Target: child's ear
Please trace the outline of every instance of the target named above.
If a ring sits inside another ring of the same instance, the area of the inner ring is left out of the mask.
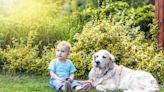
[[[69,50],[67,54],[69,57],[70,53]]]

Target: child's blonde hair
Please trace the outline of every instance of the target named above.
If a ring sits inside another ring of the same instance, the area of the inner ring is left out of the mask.
[[[57,48],[63,46],[70,52],[71,50],[71,44],[66,41],[62,41],[57,44]]]

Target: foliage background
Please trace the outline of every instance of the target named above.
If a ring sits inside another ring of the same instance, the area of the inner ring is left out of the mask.
[[[159,31],[156,25],[156,21],[154,17],[154,5],[148,5],[148,0],[88,0],[30,0],[7,0],[7,2],[4,0],[0,0],[0,57],[0,67],[1,71],[7,71],[11,73],[30,73],[35,74],[46,75],[49,62],[54,58],[55,54],[55,50],[56,42],[61,40],[65,40],[69,41],[72,45],[72,53],[70,57],[78,70],[76,73],[76,77],[79,79],[87,79],[87,75],[91,68],[92,54],[101,49],[106,49],[116,56],[117,64],[122,64],[130,68],[137,69],[141,69],[152,73],[161,85],[164,83],[164,71],[164,50],[159,48],[157,42],[156,37]]]

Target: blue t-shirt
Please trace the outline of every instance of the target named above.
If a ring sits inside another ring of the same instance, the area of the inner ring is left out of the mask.
[[[52,71],[60,78],[69,78],[70,74],[75,72],[76,70],[75,66],[73,65],[72,61],[67,59],[65,63],[61,62],[57,59],[53,59],[50,63],[48,69],[48,71]]]

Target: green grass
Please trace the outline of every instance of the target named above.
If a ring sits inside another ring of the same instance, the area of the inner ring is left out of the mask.
[[[160,92],[164,92],[164,86],[161,86],[160,88]]]
[[[0,92],[55,92],[55,90],[49,87],[48,80],[49,82],[49,77],[42,76],[26,75],[18,75],[14,76],[8,75],[0,74]],[[164,87],[161,87],[161,91],[159,92],[164,92]],[[98,92],[100,91],[92,90],[90,91],[88,92]],[[123,92],[121,91],[113,91],[116,92]]]
[[[20,75],[22,76],[14,76],[0,75],[0,92],[54,92],[54,90],[49,87],[48,82],[48,77],[36,76],[28,76],[22,75],[24,76]]]
[[[42,76],[26,75],[16,75],[18,76],[4,75],[0,74],[0,92],[55,92],[55,89],[50,88],[48,83],[49,79],[49,77]],[[99,92],[95,90],[91,90],[93,91],[89,91],[92,92]]]

